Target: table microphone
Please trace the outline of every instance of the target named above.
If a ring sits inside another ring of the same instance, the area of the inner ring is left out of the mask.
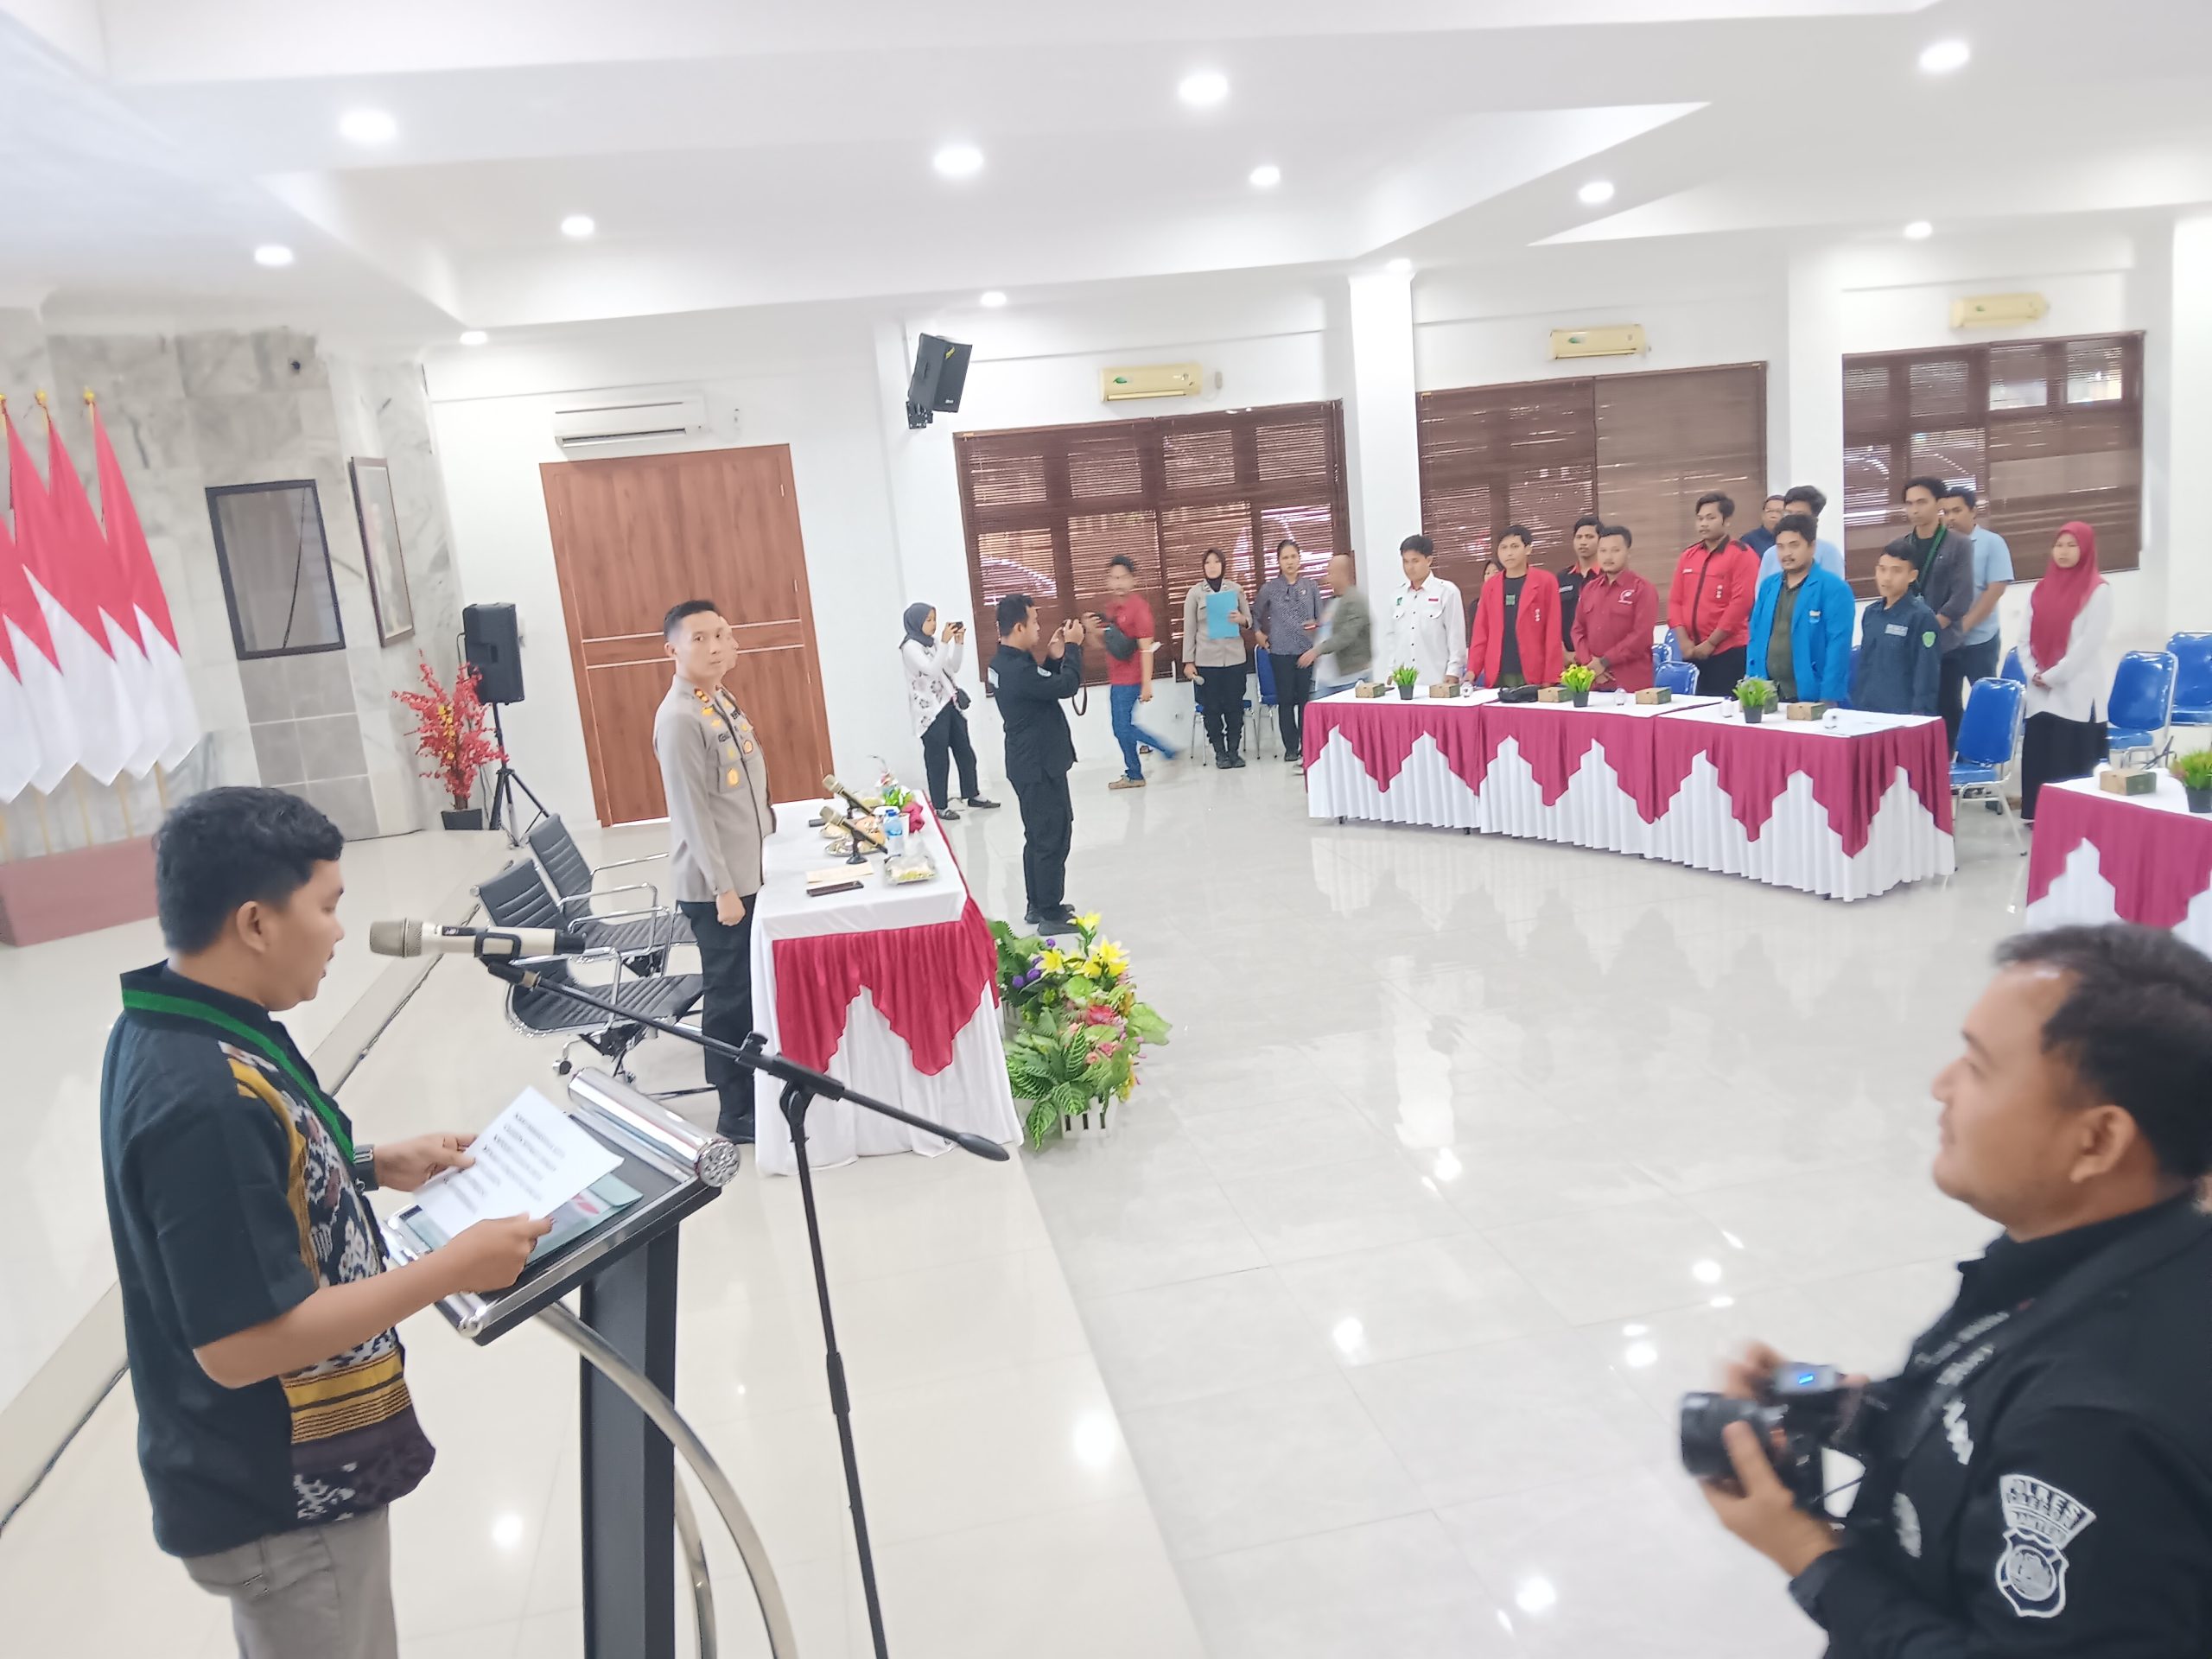
[[[489,929],[442,925],[416,919],[374,921],[369,928],[369,947],[373,954],[397,957],[452,953],[507,959],[579,953],[588,948],[582,934],[569,929],[534,927]]]

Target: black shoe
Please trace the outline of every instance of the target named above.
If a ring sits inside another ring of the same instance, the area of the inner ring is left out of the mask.
[[[1226,764],[1232,769],[1241,769],[1245,767],[1247,763],[1240,751],[1230,754]]]
[[[965,804],[972,810],[997,810],[1001,804],[979,796],[971,796],[965,798]]]
[[[1224,746],[1217,745],[1213,747],[1214,763],[1217,769],[1227,769],[1232,765],[1227,751]]]
[[[716,1133],[724,1138],[741,1145],[753,1144],[755,1140],[755,1128],[753,1116],[748,1113],[741,1117],[726,1116],[718,1118]]]
[[[955,822],[959,820],[962,815],[956,810],[948,807],[937,810],[936,815],[941,822]]]

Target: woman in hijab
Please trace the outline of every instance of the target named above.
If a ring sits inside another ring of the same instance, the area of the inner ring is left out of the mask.
[[[1248,657],[1242,630],[1252,622],[1240,587],[1226,581],[1226,559],[1220,549],[1208,548],[1202,560],[1203,578],[1187,591],[1185,602],[1183,645],[1186,676],[1198,682],[1196,695],[1217,767],[1241,768]]]
[[[2023,820],[2032,823],[2041,787],[2047,782],[2090,776],[2107,755],[2102,652],[2110,624],[2111,591],[2098,569],[2095,532],[2086,522],[2069,521],[2058,531],[2045,575],[2037,582],[2031,600],[2029,635],[2020,649],[2021,666],[2027,677],[2026,715],[2021,769]]]
[[[981,796],[976,759],[963,712],[969,697],[954,682],[964,645],[965,626],[958,621],[948,626],[942,647],[937,639],[938,613],[925,601],[910,605],[904,613],[905,634],[899,648],[906,678],[911,718],[924,747],[928,788],[931,806],[941,819],[952,822],[961,816],[948,804],[947,788],[950,760],[957,760],[963,798],[971,809],[991,809],[999,804]]]

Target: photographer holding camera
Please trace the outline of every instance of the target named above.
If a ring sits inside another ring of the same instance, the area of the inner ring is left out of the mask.
[[[2212,962],[2163,931],[2114,925],[2016,937],[1999,950],[1999,971],[1966,1019],[1963,1052],[1936,1079],[1942,1109],[1936,1185],[2005,1229],[1982,1257],[1962,1264],[1957,1301],[1913,1346],[1903,1373],[1877,1383],[1789,1362],[1759,1344],[1728,1370],[1722,1397],[1690,1395],[1683,1413],[1683,1456],[1724,1525],[1789,1573],[1792,1597],[1830,1635],[1830,1659],[1936,1659],[2062,1654],[2116,1659],[2198,1659],[2212,1650],[2212,1226],[2196,1192],[2212,1161]],[[1839,1527],[1819,1508],[1819,1444],[1866,1465],[1848,1518]]]

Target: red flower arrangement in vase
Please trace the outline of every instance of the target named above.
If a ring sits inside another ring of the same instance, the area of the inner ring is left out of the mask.
[[[469,806],[478,773],[486,766],[507,759],[488,731],[488,714],[478,694],[479,671],[471,664],[461,664],[450,691],[442,685],[426,659],[417,659],[423,691],[395,691],[393,696],[416,715],[416,752],[433,763],[422,775],[442,782],[453,803],[453,811],[447,815],[448,827],[473,827],[451,822],[455,816],[476,811]]]

